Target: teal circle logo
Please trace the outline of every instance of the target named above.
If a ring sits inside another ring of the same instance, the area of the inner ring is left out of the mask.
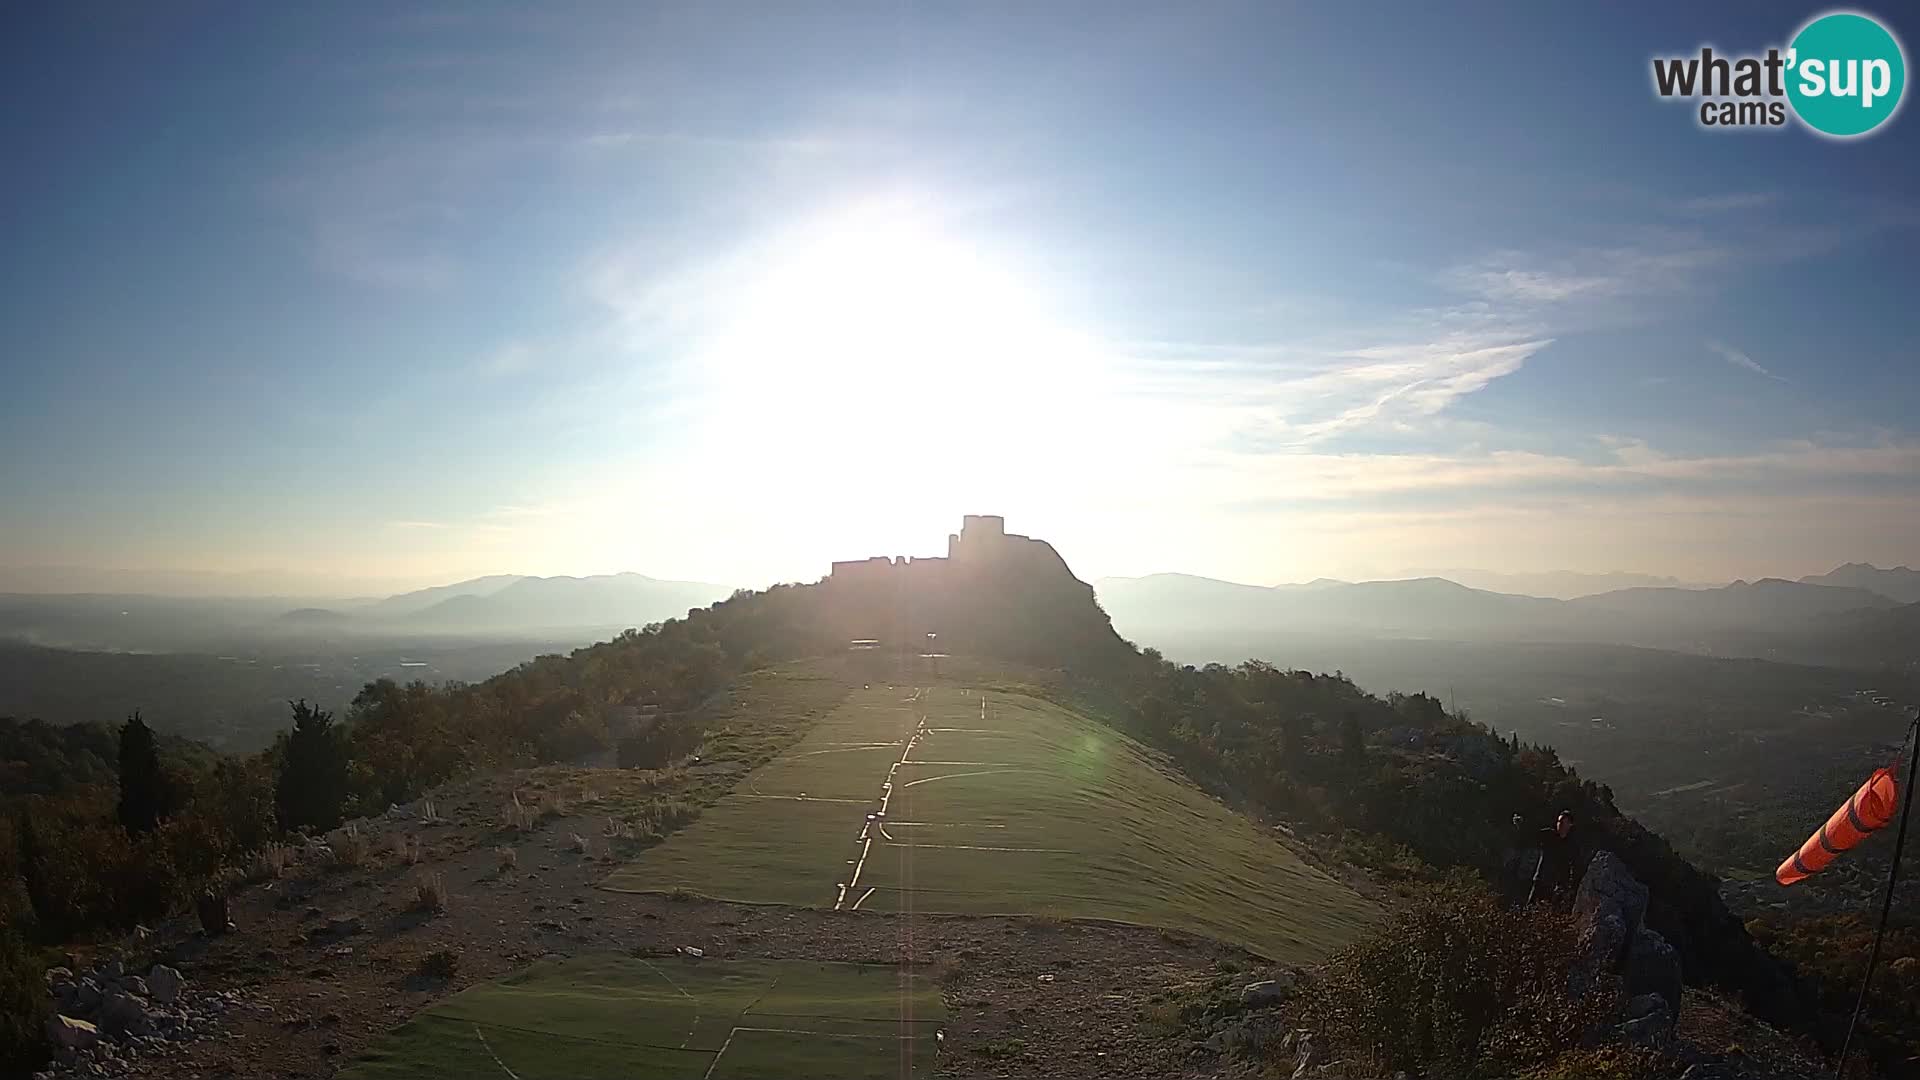
[[[1787,95],[1797,116],[1813,130],[1831,137],[1848,138],[1869,133],[1892,117],[1901,104],[1905,82],[1905,58],[1898,40],[1874,18],[1851,12],[1836,12],[1813,19],[1789,43]]]

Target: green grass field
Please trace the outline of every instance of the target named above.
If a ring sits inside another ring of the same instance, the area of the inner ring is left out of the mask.
[[[473,987],[417,1015],[339,1075],[348,1080],[421,1080],[425,1078],[518,1076],[519,1080],[881,1080],[930,1075],[936,1048],[935,1033],[946,1017],[940,995],[929,979],[893,967],[789,961],[729,962],[601,956],[540,963],[506,980]]]
[[[1312,961],[1358,937],[1374,922],[1375,909],[1344,885],[1307,865],[1254,824],[1191,787],[1131,740],[1104,725],[1036,698],[943,686],[921,691],[877,686],[856,691],[785,754],[756,770],[694,823],[618,871],[606,883],[613,891],[689,891],[718,899],[907,912],[1044,915],[1104,919],[1192,931],[1289,962]]]

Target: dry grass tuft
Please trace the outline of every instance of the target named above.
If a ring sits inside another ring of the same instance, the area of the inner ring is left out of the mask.
[[[415,881],[415,910],[437,913],[443,913],[448,910],[450,895],[442,875],[437,872],[422,874]]]
[[[353,869],[365,865],[372,855],[373,845],[370,839],[360,831],[357,825],[349,824],[339,837],[330,844],[332,866],[337,869]]]
[[[252,883],[258,883],[281,878],[292,860],[292,850],[284,844],[270,843],[254,855],[245,875],[245,880]]]
[[[417,836],[412,836],[402,833],[396,833],[393,838],[393,847],[396,857],[405,864],[410,866],[419,864],[424,858],[423,844]]]
[[[539,816],[535,809],[522,803],[516,791],[508,803],[503,806],[501,818],[501,829],[524,832],[530,831],[534,828]]]

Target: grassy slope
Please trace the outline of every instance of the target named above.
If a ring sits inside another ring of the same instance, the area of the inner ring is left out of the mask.
[[[507,1068],[523,1079],[617,1077],[644,1080],[742,1080],[753,1077],[883,1078],[907,1075],[901,1063],[910,1061],[914,1074],[929,1071],[935,1045],[931,1034],[946,1017],[938,992],[926,978],[892,967],[791,961],[688,962],[599,956],[541,963],[504,981],[472,987],[413,1018],[340,1076],[349,1080],[504,1075]]]
[[[981,696],[946,685],[910,701],[906,690],[860,689],[787,753],[756,771],[692,825],[614,874],[607,887],[621,891],[685,890],[725,899],[831,907],[859,861],[859,876],[844,901],[867,909],[1092,917],[1185,930],[1232,942],[1287,962],[1311,961],[1354,939],[1372,923],[1375,910],[1347,887],[1309,867],[1252,823],[1197,791],[1124,735],[1054,704],[1014,694]],[[877,809],[888,773],[915,732],[920,736],[895,775],[884,831],[875,830],[870,850],[859,840],[865,815]]]

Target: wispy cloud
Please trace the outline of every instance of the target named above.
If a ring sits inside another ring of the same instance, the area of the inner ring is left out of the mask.
[[[1722,342],[1708,341],[1707,348],[1732,365],[1779,382],[1788,382],[1785,378],[1774,373],[1754,360],[1744,352]]]
[[[1666,294],[1691,289],[1703,272],[1728,263],[1735,257],[1732,249],[1691,230],[1642,230],[1632,241],[1609,247],[1578,249],[1552,256],[1514,250],[1498,251],[1450,268],[1440,276],[1443,284],[1489,301],[1534,309]]]
[[[1777,205],[1782,201],[1782,193],[1778,191],[1749,191],[1745,192],[1728,192],[1684,199],[1678,205],[1682,211],[1693,214],[1708,215],[1754,210]]]

